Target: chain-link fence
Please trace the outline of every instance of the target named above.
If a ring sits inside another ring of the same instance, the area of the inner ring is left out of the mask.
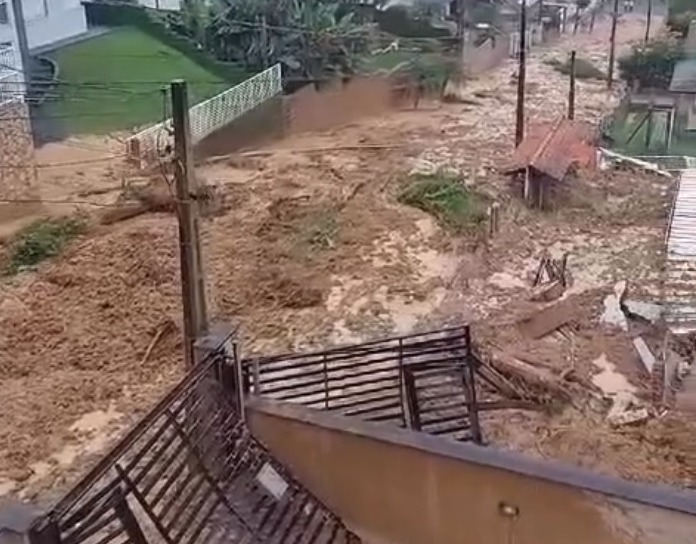
[[[18,53],[13,46],[4,46],[0,45],[0,106],[4,105],[8,103],[21,101],[23,97],[23,89],[21,71],[17,68],[21,65]]]
[[[192,107],[189,112],[192,144],[198,143],[208,136],[282,92],[281,67],[279,63],[272,67],[219,94]],[[127,140],[127,154],[135,162],[143,167],[156,160],[168,145],[173,145],[172,118],[147,128]]]

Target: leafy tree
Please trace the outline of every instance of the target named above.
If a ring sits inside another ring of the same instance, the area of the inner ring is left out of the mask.
[[[341,9],[341,4],[319,0],[185,0],[180,14],[171,25],[173,29],[197,41],[200,46],[222,61],[242,63],[247,69],[257,70],[279,61],[285,65],[284,73],[291,78],[320,79],[334,73],[346,74],[352,72],[355,53],[365,44],[363,27],[354,22],[352,12]]]
[[[640,88],[668,88],[671,79],[675,64],[683,58],[683,50],[680,40],[674,35],[667,36],[652,40],[645,44],[635,45],[629,54],[619,59],[618,64],[621,76],[631,86],[636,85]]]
[[[687,11],[679,13],[673,13],[669,14],[666,23],[666,25],[671,32],[683,38],[687,35],[689,29],[690,23],[696,19],[696,8],[692,11]]]

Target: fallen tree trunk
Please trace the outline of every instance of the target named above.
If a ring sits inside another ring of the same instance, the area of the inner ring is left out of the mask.
[[[491,357],[489,362],[491,366],[506,377],[519,384],[525,390],[524,398],[533,399],[544,404],[550,401],[558,401],[567,402],[571,400],[572,396],[568,388],[557,376],[546,370],[521,361],[503,352],[495,352]]]

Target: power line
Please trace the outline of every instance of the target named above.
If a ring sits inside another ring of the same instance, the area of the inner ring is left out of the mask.
[[[68,119],[91,118],[95,118],[119,116],[123,116],[132,113],[132,111],[122,110],[117,111],[99,112],[90,113],[70,114],[37,115],[33,116],[22,115],[16,116],[4,117],[0,115],[0,122],[5,121],[13,121],[28,120],[26,121],[45,119],[43,120],[54,119]]]
[[[120,158],[126,158],[128,155],[124,153],[122,154],[116,154],[100,158],[52,163],[41,163],[32,165],[4,164],[0,163],[0,169],[8,170],[15,169],[33,169],[56,168],[66,166],[75,166],[87,164],[93,164],[101,162],[105,162]]]
[[[121,207],[123,204],[113,203],[103,203],[87,200],[63,200],[41,199],[10,199],[0,198],[0,203],[7,204],[52,204],[79,205],[83,205],[99,207]]]

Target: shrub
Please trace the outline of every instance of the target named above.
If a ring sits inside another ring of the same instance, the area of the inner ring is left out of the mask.
[[[686,37],[689,29],[690,23],[696,19],[696,10],[692,11],[688,11],[681,13],[670,14],[666,21],[667,28],[673,33],[683,38]]]
[[[673,71],[676,63],[683,58],[683,49],[679,39],[673,35],[650,40],[647,44],[639,44],[634,46],[629,54],[619,59],[618,65],[621,76],[630,86],[637,85],[642,88],[660,88],[665,89],[669,87]]]

